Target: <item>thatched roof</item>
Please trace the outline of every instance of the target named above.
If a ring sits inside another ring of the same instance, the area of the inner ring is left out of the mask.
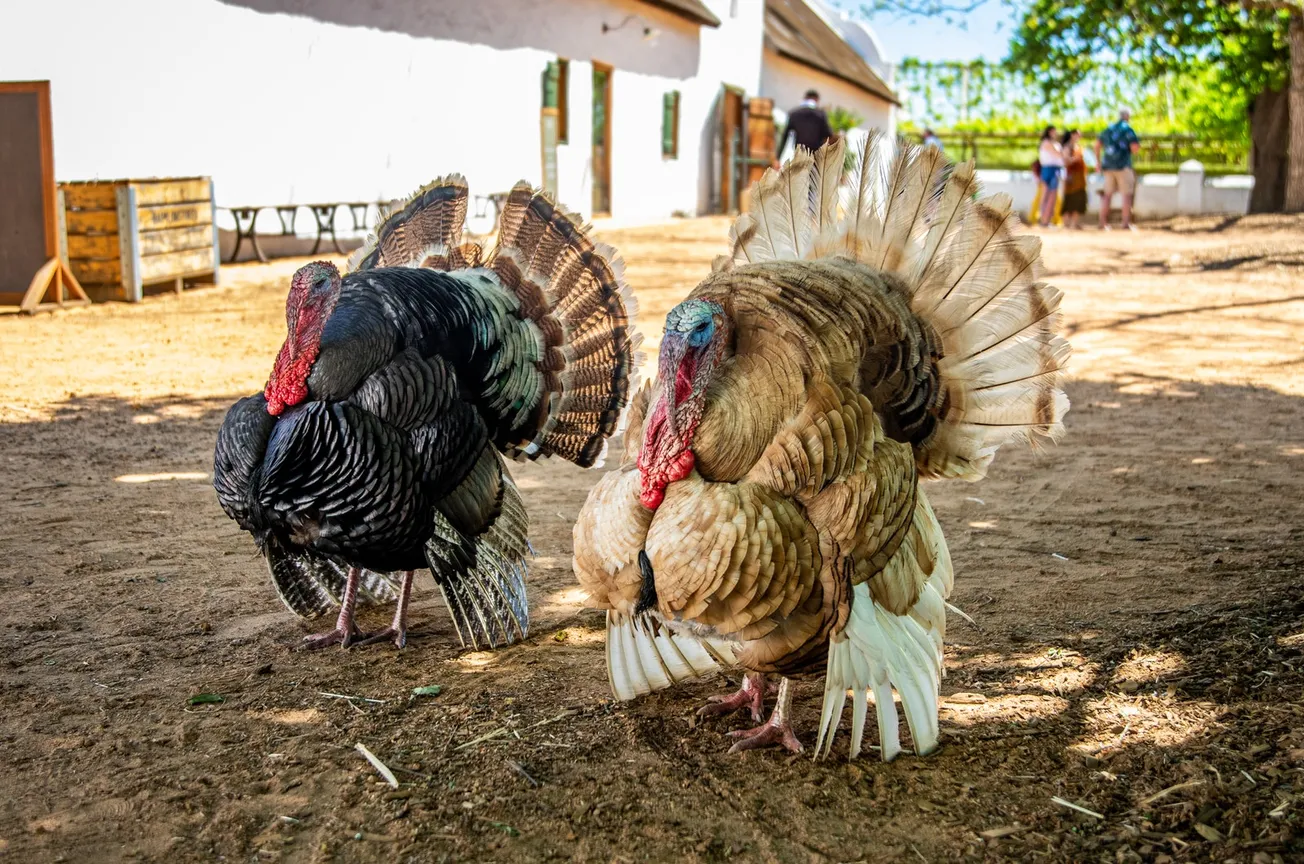
[[[892,91],[855,50],[850,47],[823,19],[802,0],[766,0],[764,27],[765,47],[783,56],[821,72],[831,75],[894,104],[901,105]]]
[[[719,27],[721,22],[705,5],[701,0],[642,0],[647,3],[704,26],[713,27]]]

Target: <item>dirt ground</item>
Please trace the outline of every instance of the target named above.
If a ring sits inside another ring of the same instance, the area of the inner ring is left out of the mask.
[[[603,669],[602,615],[582,608],[569,568],[571,524],[595,476],[564,464],[530,464],[515,470],[532,515],[534,633],[525,644],[495,653],[463,653],[426,578],[408,650],[291,651],[307,628],[281,607],[250,541],[219,509],[209,479],[213,442],[227,404],[262,387],[284,330],[283,300],[296,260],[225,268],[222,287],[37,317],[0,316],[0,852],[13,861],[459,862],[496,860],[825,862],[982,860],[1287,862],[1304,860],[1304,221],[1247,218],[1166,223],[1135,233],[1047,233],[1044,247],[1051,278],[1064,289],[1067,326],[1075,348],[1067,438],[1043,452],[1002,451],[987,481],[930,488],[957,567],[955,603],[977,622],[951,618],[940,751],[931,757],[847,763],[845,730],[828,762],[771,751],[728,757],[725,732],[749,723],[742,717],[694,723],[694,709],[726,681],[697,682],[626,705],[611,702]],[[715,218],[608,234],[624,253],[649,337],[721,249],[726,222]],[[800,684],[795,717],[808,748],[814,745],[822,687]],[[354,747],[361,742],[396,772],[401,788],[390,789]],[[196,694],[220,694],[221,702],[189,704]]]

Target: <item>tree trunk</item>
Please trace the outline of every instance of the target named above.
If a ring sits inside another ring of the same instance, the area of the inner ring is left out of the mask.
[[[1290,73],[1288,118],[1289,134],[1289,154],[1284,206],[1285,212],[1304,212],[1304,13],[1297,11],[1290,17],[1289,32]]]
[[[1255,97],[1250,106],[1251,170],[1255,180],[1249,206],[1249,213],[1281,212],[1283,208],[1287,174],[1289,93],[1287,89],[1262,91]]]

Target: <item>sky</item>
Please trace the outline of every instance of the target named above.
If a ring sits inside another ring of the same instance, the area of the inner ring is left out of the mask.
[[[970,60],[974,59],[1001,60],[1007,52],[1008,42],[1016,20],[1012,8],[1000,0],[988,0],[984,4],[964,17],[965,26],[949,25],[939,18],[916,16],[895,17],[884,12],[876,12],[869,16],[870,24],[877,34],[890,62],[896,63],[905,57],[916,57],[922,60]],[[834,0],[834,4],[854,14],[865,5],[857,0]]]

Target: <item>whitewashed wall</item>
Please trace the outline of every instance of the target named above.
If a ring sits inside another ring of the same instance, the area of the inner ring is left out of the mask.
[[[1202,171],[1184,170],[1179,174],[1148,174],[1140,176],[1134,205],[1134,213],[1138,219],[1170,217],[1176,215],[1242,215],[1247,213],[1254,179],[1249,174],[1206,178]],[[982,184],[984,195],[1002,193],[1012,196],[1015,210],[1028,216],[1037,188],[1037,182],[1030,171],[980,170],[975,173]],[[1101,181],[1096,174],[1088,176],[1088,213],[1099,213]],[[1115,215],[1121,205],[1120,196],[1115,195],[1112,206]]]
[[[52,81],[56,169],[59,180],[211,174],[221,205],[386,199],[406,194],[437,175],[457,170],[467,175],[474,194],[504,190],[520,178],[540,183],[540,76],[548,60],[570,57],[570,145],[558,151],[562,201],[587,215],[591,208],[591,59],[613,65],[612,216],[638,222],[699,209],[699,145],[725,65],[759,63],[760,2],[738,2],[709,0],[724,26],[712,31],[635,0],[478,0],[471,2],[312,0],[45,0],[6,9],[0,35],[0,80],[48,78]],[[683,91],[680,159],[663,162],[660,151],[661,95],[672,88]],[[602,23],[615,27],[631,14],[637,19],[604,35]],[[644,39],[643,26],[655,28],[655,39]]]
[[[851,110],[863,118],[863,129],[884,129],[889,134],[895,134],[895,114],[891,103],[837,78],[791,60],[767,49],[763,54],[760,90],[760,96],[775,100],[776,109],[787,112],[800,103],[806,90],[813,88],[819,92],[821,105],[827,108],[836,106]]]

